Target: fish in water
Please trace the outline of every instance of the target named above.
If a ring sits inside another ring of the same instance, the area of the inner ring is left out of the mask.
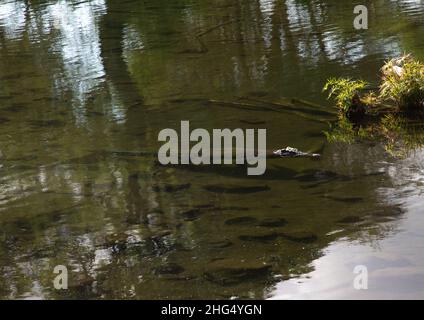
[[[153,189],[156,193],[157,192],[163,191],[167,193],[172,193],[189,189],[191,186],[190,182],[186,184],[175,185],[167,184],[161,187],[159,186],[154,186]]]
[[[2,124],[6,123],[10,121],[8,118],[0,117],[0,124]]]
[[[257,219],[253,217],[244,216],[242,217],[238,217],[226,220],[225,223],[227,225],[248,225],[255,224],[257,221]]]
[[[226,239],[222,239],[224,240],[211,241],[207,243],[207,246],[213,249],[221,249],[229,247],[233,245],[233,244],[230,240]]]
[[[303,134],[304,137],[309,138],[321,138],[323,137],[323,133],[320,131],[308,131]]]
[[[296,176],[296,179],[302,182],[311,183],[307,185],[301,186],[301,188],[306,189],[314,188],[319,186],[323,184],[329,183],[334,181],[338,181],[345,182],[351,181],[355,178],[330,171],[312,171],[308,170],[303,174]]]
[[[270,228],[277,227],[282,227],[286,225],[287,224],[287,220],[283,218],[266,218],[259,223],[258,226]]]
[[[182,213],[181,214],[181,215],[185,221],[193,221],[199,218],[202,214],[202,212],[198,209],[193,209],[191,210],[186,211]]]
[[[175,98],[173,99],[169,99],[168,102],[171,103],[176,104],[193,103],[200,103],[208,101],[204,98]]]
[[[352,224],[359,223],[364,221],[364,219],[358,216],[348,216],[346,217],[341,219],[337,221],[337,223],[346,224]]]
[[[49,128],[56,128],[65,126],[65,122],[58,120],[51,119],[47,120],[35,120],[29,121],[29,124],[34,127]]]
[[[153,270],[154,274],[159,275],[172,275],[179,274],[185,271],[185,269],[181,266],[175,263],[168,263],[164,265],[158,267]]]
[[[293,242],[302,243],[310,243],[314,242],[318,240],[318,238],[315,234],[308,232],[296,232],[294,233],[289,233],[281,234],[281,237],[285,239]]]
[[[10,106],[2,109],[3,110],[7,112],[17,113],[18,112],[24,111],[27,108],[24,105],[14,104]]]
[[[80,157],[73,158],[66,161],[64,162],[67,164],[71,163],[71,164],[92,165],[96,165],[107,159],[107,155],[105,152],[101,151],[96,151]]]
[[[240,235],[239,238],[242,241],[251,241],[255,242],[266,243],[271,241],[275,241],[281,234],[279,233],[273,232],[271,233],[258,234],[248,235]]]
[[[240,120],[240,123],[242,123],[250,125],[263,125],[267,123],[264,121],[254,121],[244,120]]]
[[[226,225],[255,225],[260,227],[271,228],[283,227],[287,224],[287,220],[283,218],[267,218],[259,221],[256,218],[247,216],[240,216],[242,217],[238,217],[230,219],[226,221],[225,222]]]
[[[217,211],[247,211],[250,209],[246,207],[229,206],[227,207],[216,207]]]
[[[388,208],[384,208],[376,211],[371,214],[371,215],[375,216],[386,217],[398,217],[403,214],[403,212],[401,208],[396,207],[390,208],[390,207]]]
[[[204,186],[203,189],[210,192],[216,193],[241,194],[246,194],[262,192],[271,190],[269,186],[266,185],[262,186],[251,186],[243,187],[233,186],[233,187],[214,185],[210,185],[208,186]]]
[[[323,198],[324,198],[336,201],[350,203],[356,203],[364,201],[364,198],[360,197],[346,197],[328,196],[323,196]]]
[[[218,207],[212,204],[204,204],[202,205],[198,205],[194,206],[194,208],[199,209],[211,211],[247,211],[250,209],[247,207],[230,206]]]
[[[265,278],[270,274],[271,265],[262,263],[261,261],[245,261],[241,262],[236,259],[222,259],[213,261],[207,264],[207,269],[204,274],[204,278],[209,281],[222,286],[234,286],[243,283],[249,283],[255,279]]]
[[[196,205],[195,208],[198,209],[216,209],[215,205],[211,204],[203,204],[201,205]]]

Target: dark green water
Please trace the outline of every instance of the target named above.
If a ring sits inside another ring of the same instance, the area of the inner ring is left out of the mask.
[[[328,145],[322,132],[329,128],[318,111],[303,117],[295,113],[253,109],[233,108],[228,105],[205,103],[209,100],[240,101],[267,100],[277,102],[292,96],[328,106],[321,89],[328,76],[361,77],[375,84],[383,61],[407,51],[424,60],[423,1],[373,1],[369,3],[369,30],[358,32],[353,27],[355,1],[236,0],[226,1],[153,0],[139,1],[1,1],[0,9],[0,298],[424,298],[424,219],[422,190],[424,185],[424,150],[418,149],[405,159],[393,159],[380,144]],[[290,159],[269,161],[265,176],[248,178],[245,168],[230,166],[158,166],[155,158],[130,152],[154,153],[158,150],[157,134],[164,128],[178,128],[180,120],[190,120],[191,128],[266,128],[268,149],[292,146],[305,150],[324,148],[322,160]],[[69,290],[53,289],[54,266],[65,265],[69,271]],[[368,266],[369,290],[357,291],[353,287],[355,265]],[[269,187],[263,192],[247,193],[251,186]]]

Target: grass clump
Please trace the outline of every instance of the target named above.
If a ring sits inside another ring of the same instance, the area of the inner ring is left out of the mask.
[[[378,91],[370,91],[366,94],[362,94],[367,88],[368,82],[361,80],[353,80],[349,78],[332,78],[328,80],[322,91],[329,91],[328,98],[334,98],[342,116],[347,116],[348,119],[353,121],[360,120],[365,113],[371,113],[394,112],[414,114],[418,112],[424,113],[424,64],[415,59],[410,55],[402,55],[404,56],[387,61],[381,69],[382,73],[382,80]]]
[[[382,100],[386,100],[394,102],[399,111],[407,112],[414,111],[424,111],[424,64],[412,58],[411,54],[387,61],[382,68],[382,83],[380,87],[380,97]]]
[[[339,118],[336,124],[332,125],[329,132],[325,132],[328,141],[332,142],[355,143],[353,142],[380,140],[389,154],[398,157],[404,157],[417,148],[424,146],[424,64],[415,59],[410,55],[403,56],[387,61],[381,69],[382,77],[377,90],[369,90],[367,82],[361,80],[357,81],[347,78],[333,78],[328,80],[324,87],[323,91],[329,91],[328,97],[334,99],[339,110]]]
[[[359,95],[360,91],[364,89],[368,84],[366,81],[360,80],[353,80],[349,78],[332,78],[328,80],[323,89],[323,91],[329,91],[328,98],[334,98],[338,107],[342,113],[347,114],[354,108],[358,107],[358,103]]]

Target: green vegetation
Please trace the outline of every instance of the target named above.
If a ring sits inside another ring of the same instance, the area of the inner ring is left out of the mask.
[[[328,98],[334,98],[336,105],[340,110],[341,116],[346,116],[353,112],[358,113],[359,108],[362,113],[374,114],[382,112],[381,107],[386,111],[405,113],[418,112],[424,111],[424,64],[416,60],[410,55],[404,55],[404,56],[390,60],[382,68],[382,81],[378,92],[369,91],[368,93],[364,93],[367,88],[368,82],[361,80],[354,80],[347,78],[332,78],[328,80],[322,91],[329,91]]]
[[[352,143],[358,140],[372,140],[379,139],[383,140],[386,150],[391,154],[397,156],[405,156],[411,150],[424,145],[424,64],[414,59],[409,54],[386,62],[382,69],[382,82],[377,91],[367,90],[368,83],[362,80],[354,80],[346,78],[329,79],[322,90],[329,91],[329,98],[333,98],[339,111],[339,119],[336,125],[332,126],[329,131],[325,133],[329,141],[336,142]]]
[[[328,98],[334,98],[336,102],[340,112],[341,116],[347,116],[350,112],[355,111],[361,108],[359,101],[360,101],[359,97],[360,91],[364,89],[368,84],[366,81],[360,80],[354,80],[347,78],[332,78],[327,81],[324,87],[323,91],[329,91]]]
[[[360,80],[356,81],[348,78],[332,78],[327,81],[324,87],[323,91],[329,91],[328,98],[334,98],[337,104],[337,106],[343,113],[347,113],[354,105],[355,97],[359,96],[360,90],[364,89],[368,84],[366,81]]]
[[[383,81],[380,87],[380,98],[383,100],[388,100],[394,102],[399,111],[424,111],[424,65],[418,61],[414,60],[409,54],[402,57],[388,61],[382,68]]]

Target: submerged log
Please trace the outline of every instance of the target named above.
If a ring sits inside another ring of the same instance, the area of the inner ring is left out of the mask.
[[[267,106],[263,101],[260,105],[256,104],[241,102],[230,101],[218,100],[211,99],[206,102],[209,104],[216,105],[222,107],[227,107],[234,108],[251,111],[260,112],[271,112],[286,113],[294,115],[310,121],[325,123],[329,122],[334,121],[334,119],[326,118],[320,118],[312,116],[309,116],[305,113],[312,113],[316,114],[321,111],[314,111],[310,109],[304,109],[302,110],[297,107],[288,105],[284,105],[280,104],[278,105],[280,108],[276,108],[275,104],[270,103],[269,102]],[[328,113],[328,115],[334,116],[334,114]]]

